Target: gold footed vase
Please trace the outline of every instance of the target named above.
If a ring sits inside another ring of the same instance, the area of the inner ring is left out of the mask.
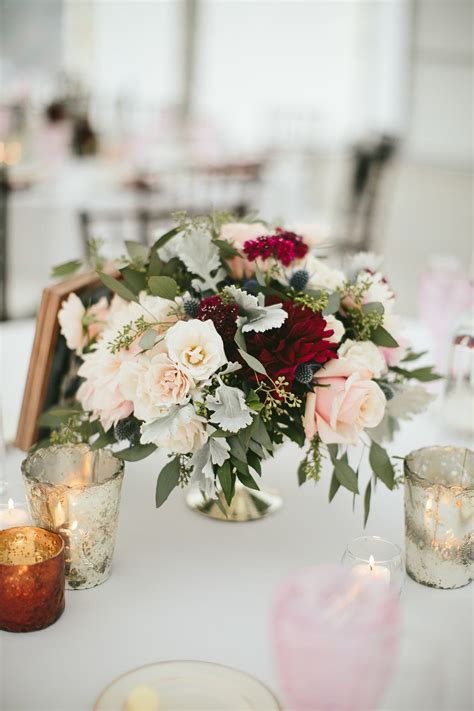
[[[222,493],[218,494],[220,505],[214,500],[206,498],[197,486],[190,488],[186,495],[186,503],[190,509],[209,518],[222,521],[242,522],[259,520],[279,510],[282,505],[282,498],[276,491],[250,489],[237,482],[235,488],[235,493],[230,506],[226,502]]]

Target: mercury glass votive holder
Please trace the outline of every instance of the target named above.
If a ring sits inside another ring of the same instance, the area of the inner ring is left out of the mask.
[[[409,454],[404,461],[405,483],[405,513],[406,567],[408,575],[417,582],[433,587],[447,589],[457,588],[468,584],[473,578],[473,536],[472,525],[474,509],[474,452],[466,448],[450,446],[435,446],[419,449]]]
[[[26,632],[40,630],[54,623],[63,613],[65,602],[65,567],[63,539],[57,533],[30,526],[23,526],[0,530],[0,629],[12,632]]]
[[[94,587],[104,582],[110,575],[115,542],[124,464],[108,450],[93,450],[86,444],[71,445],[67,444],[40,449],[28,456],[21,465],[32,519],[38,525],[57,532],[63,537],[65,544],[66,576],[66,588],[79,589]]]

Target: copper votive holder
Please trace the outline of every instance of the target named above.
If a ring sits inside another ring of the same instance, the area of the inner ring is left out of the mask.
[[[60,535],[44,529],[30,526],[5,529],[0,531],[0,629],[12,632],[28,632],[43,629],[54,623],[63,612],[65,603],[65,575],[64,542]]]

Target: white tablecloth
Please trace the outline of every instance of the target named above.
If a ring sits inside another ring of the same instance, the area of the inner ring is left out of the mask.
[[[155,481],[162,461],[158,455],[126,468],[113,573],[106,583],[92,590],[66,592],[66,609],[59,621],[48,629],[31,634],[1,634],[1,675],[0,708],[6,711],[88,711],[103,687],[118,675],[134,667],[163,659],[197,659],[224,663],[251,673],[280,693],[272,657],[270,630],[272,602],[278,583],[293,570],[306,565],[339,561],[348,540],[363,533],[361,501],[352,513],[352,495],[340,490],[331,506],[327,503],[329,467],[325,467],[321,482],[297,488],[296,467],[302,452],[289,443],[264,468],[264,484],[279,489],[285,499],[283,511],[257,523],[238,524],[209,521],[187,510],[181,491],[175,491],[165,506],[157,511],[154,506]],[[381,708],[393,711],[466,711],[472,707],[472,586],[450,592],[431,589],[407,580],[402,594],[403,632],[397,670]],[[373,499],[367,534],[376,534],[403,545],[403,489],[392,493],[380,484]],[[402,456],[417,446],[455,442],[457,437],[444,431],[433,411],[404,426],[390,450]],[[7,472],[14,497],[23,494],[18,468],[23,454],[11,449],[7,459]]]

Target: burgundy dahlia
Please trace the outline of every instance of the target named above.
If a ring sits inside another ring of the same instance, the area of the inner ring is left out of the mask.
[[[258,258],[265,260],[272,256],[280,261],[287,268],[294,260],[301,259],[308,253],[308,247],[304,242],[302,237],[292,232],[277,228],[276,234],[267,236],[261,236],[253,240],[247,240],[244,244],[243,250],[248,260],[253,261]]]
[[[233,341],[237,328],[238,305],[234,303],[225,303],[218,294],[204,299],[200,302],[196,318],[202,321],[211,320],[214,324],[217,331],[225,343]]]
[[[296,370],[301,364],[310,363],[321,365],[332,359],[337,358],[337,344],[327,340],[333,335],[334,331],[328,327],[325,319],[319,314],[304,306],[296,304],[291,301],[285,301],[282,306],[289,316],[280,328],[276,328],[260,333],[246,333],[247,351],[258,358],[265,368],[268,374],[273,380],[283,375],[288,382],[290,389],[294,381]]]

